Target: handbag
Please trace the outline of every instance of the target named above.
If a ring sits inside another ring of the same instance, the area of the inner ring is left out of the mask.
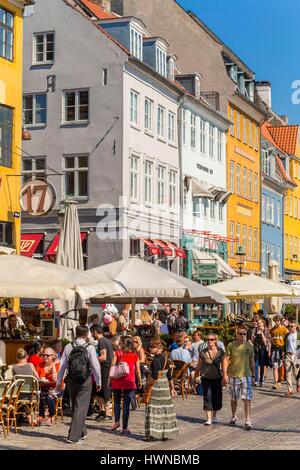
[[[122,360],[118,361],[115,365],[111,367],[109,376],[110,376],[111,379],[118,379],[125,378],[130,372],[128,363]],[[121,356],[118,356],[118,360],[119,358]]]
[[[154,378],[150,376],[147,381],[145,388],[145,390],[143,394],[142,403],[147,404],[149,404],[152,394],[154,386],[159,379],[162,378],[163,374],[164,370],[165,371],[167,363],[167,358],[165,355],[165,362],[162,370],[158,373],[158,378],[156,379],[152,379]]]

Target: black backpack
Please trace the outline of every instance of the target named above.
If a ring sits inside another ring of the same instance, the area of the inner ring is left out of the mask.
[[[82,345],[77,344],[75,342],[72,344],[73,348],[70,353],[68,360],[68,376],[74,383],[82,384],[89,378],[90,374],[90,366],[88,353],[87,348],[89,345],[86,343]]]
[[[188,322],[184,317],[180,317],[176,319],[175,324],[175,329],[181,331],[185,331],[188,327]]]

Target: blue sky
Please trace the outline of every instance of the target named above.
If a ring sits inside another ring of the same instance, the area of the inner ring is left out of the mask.
[[[273,108],[280,114],[288,114],[290,124],[300,124],[300,91],[297,95],[299,104],[293,104],[292,96],[295,91],[291,88],[294,81],[299,80],[298,88],[300,88],[300,43],[299,39],[300,25],[300,0],[181,0],[177,0],[185,9],[191,10],[219,36],[256,74],[256,80],[271,80],[272,90]]]

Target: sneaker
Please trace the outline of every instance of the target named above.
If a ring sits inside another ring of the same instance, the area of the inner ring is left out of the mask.
[[[263,383],[261,381],[258,385],[259,388],[262,388],[263,387]]]
[[[244,425],[245,430],[252,430],[253,429],[251,423],[249,422],[245,422],[245,427]]]
[[[112,419],[112,416],[105,415],[103,419],[101,420],[108,421],[112,421],[113,417]]]
[[[105,413],[106,412],[102,411],[96,416],[95,420],[96,418],[96,421],[100,421],[104,419],[105,417]]]
[[[212,423],[216,423],[215,424],[220,422],[219,418],[218,417],[214,417],[212,420]]]
[[[111,430],[112,431],[113,431],[117,430],[120,426],[120,422],[115,423],[112,427]]]
[[[204,424],[204,425],[209,426],[212,424],[212,420],[207,420]]]
[[[231,421],[229,423],[230,426],[235,426],[237,422],[237,418],[236,417],[232,417]]]
[[[82,438],[77,441],[73,441],[69,439],[66,439],[66,443],[67,442],[71,444],[81,444],[83,440],[83,438]]]
[[[254,386],[257,387],[259,387],[259,382],[255,382]]]
[[[81,438],[81,440],[83,440],[87,439],[87,435],[83,435]]]

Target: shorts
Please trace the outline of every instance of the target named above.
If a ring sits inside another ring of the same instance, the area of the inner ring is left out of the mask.
[[[239,399],[251,401],[253,397],[252,384],[252,378],[250,377],[236,378],[238,377],[231,377],[229,380],[229,393],[232,401],[238,401]]]
[[[279,368],[283,366],[283,350],[282,348],[278,348],[273,346],[271,350],[270,366],[275,369]]]
[[[109,367],[103,366],[105,367],[101,367],[101,389],[98,393],[96,390],[96,386],[97,385],[93,384],[93,396],[95,396],[103,399],[105,403],[109,403],[111,401],[112,393],[111,387],[109,385],[109,377],[110,367]]]

